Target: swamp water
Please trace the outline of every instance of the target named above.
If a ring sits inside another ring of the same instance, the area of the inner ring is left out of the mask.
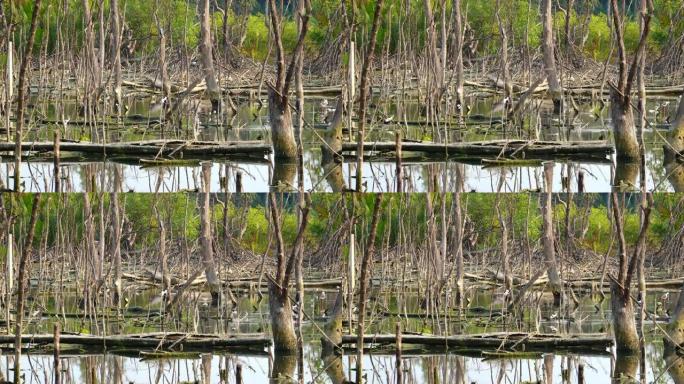
[[[58,315],[63,325],[63,333],[111,334],[115,332],[131,334],[161,331],[175,331],[232,335],[268,332],[268,296],[260,300],[255,293],[237,293],[238,304],[235,309],[216,309],[208,306],[208,295],[195,292],[183,304],[183,322],[163,323],[160,316],[160,292],[144,288],[129,292],[123,316],[99,315],[94,319],[78,318],[80,294],[68,290],[57,294],[34,288],[27,306],[31,321],[27,331],[33,333],[50,333]],[[579,307],[564,313],[555,308],[544,295],[537,296],[526,307],[522,320],[514,324],[510,317],[500,318],[503,300],[501,291],[477,288],[471,295],[471,302],[465,318],[425,317],[417,294],[374,290],[371,295],[368,333],[393,333],[396,322],[401,321],[404,334],[472,334],[510,330],[549,333],[611,333],[609,297],[601,300],[597,294],[579,293]],[[62,344],[63,383],[234,383],[236,367],[240,365],[244,383],[286,383],[297,378],[296,357],[275,357],[270,350],[234,350],[189,352],[183,355],[164,358],[139,356],[137,350],[123,349],[93,353]],[[581,364],[585,383],[609,383],[616,370],[639,376],[639,360],[615,360],[614,351],[579,352],[572,350],[504,356],[483,354],[476,350],[424,349],[404,343],[403,352],[404,381],[410,383],[578,383],[578,371]],[[326,319],[326,308],[331,306],[336,294],[333,290],[307,290],[304,312],[308,315],[303,324],[304,383],[344,383],[355,378],[355,351],[346,349],[341,357],[322,357],[319,331]],[[675,371],[671,360],[666,362],[663,356],[662,333],[657,329],[665,324],[645,323],[645,383],[678,383],[684,372]],[[367,345],[363,367],[367,383],[395,383],[394,346]],[[53,360],[49,346],[29,345],[20,363],[27,383],[52,383]],[[671,292],[666,303],[663,299],[665,291],[649,291],[646,304],[658,317],[665,316],[677,298],[677,292]],[[6,379],[12,377],[13,356],[11,350],[4,350],[0,360],[0,370]],[[272,379],[279,373],[282,380]]]
[[[560,120],[541,102],[525,115],[524,124],[502,124],[501,102],[495,98],[471,99],[472,109],[463,126],[450,114],[429,126],[417,100],[390,97],[382,100],[376,98],[366,141],[394,141],[394,131],[401,130],[405,141],[463,142],[508,139],[575,141],[597,140],[612,143],[612,128],[607,107],[599,109],[588,104],[580,104],[580,112]],[[120,126],[111,117],[91,126],[83,125],[75,101],[66,100],[58,106],[67,122],[66,129],[56,103],[35,98],[29,112],[35,122],[25,141],[52,141],[53,131],[59,125],[64,140],[105,142],[169,139],[219,141],[270,141],[267,107],[258,108],[257,104],[239,99],[237,116],[221,120],[204,114],[189,114],[183,121],[183,127],[177,130],[167,128],[163,133],[158,123],[162,109],[152,98],[129,99],[130,110]],[[140,165],[138,159],[118,156],[104,160],[86,159],[63,153],[61,165],[63,192],[81,192],[94,184],[98,190],[111,191],[118,185],[122,191],[140,192],[198,190],[201,186],[199,160],[184,161],[171,165]],[[407,193],[427,191],[435,178],[449,190],[462,180],[464,191],[489,192],[516,192],[540,189],[543,185],[543,167],[540,161],[522,164],[483,164],[481,159],[452,157],[447,160],[426,157],[418,153],[404,153],[403,163],[404,189]],[[306,125],[303,134],[304,188],[314,192],[341,191],[355,186],[356,165],[353,155],[345,157],[344,162],[323,164],[321,150],[325,116],[331,117],[334,98],[306,98],[305,115]],[[275,184],[281,191],[296,188],[296,168],[274,164],[273,158],[212,158],[212,192],[235,191],[235,173],[241,172],[243,192],[267,192]],[[650,128],[645,132],[647,189],[660,192],[680,190],[684,185],[677,172],[682,172],[680,164],[668,167],[664,163],[663,144],[669,128],[667,117],[675,113],[676,99],[652,98],[648,104]],[[603,159],[557,160],[554,166],[553,192],[565,192],[569,179],[572,190],[577,190],[578,172],[582,172],[585,192],[609,192],[613,183],[615,155]],[[363,172],[365,190],[369,192],[396,191],[394,153],[376,154],[366,155]],[[25,191],[46,192],[54,189],[52,160],[39,155],[26,157],[21,170]],[[0,178],[6,187],[13,185],[13,158],[6,156],[0,159]],[[632,170],[629,177],[619,185],[628,190],[639,185],[638,170]]]

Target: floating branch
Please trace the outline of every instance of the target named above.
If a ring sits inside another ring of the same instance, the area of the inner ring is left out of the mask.
[[[517,158],[554,157],[571,157],[575,158],[590,157],[599,157],[604,158],[614,152],[614,146],[602,141],[581,141],[577,142],[565,141],[536,141],[514,140],[500,140],[494,141],[459,143],[449,143],[403,142],[401,146],[403,152],[422,152],[429,155],[452,156],[479,156]],[[364,151],[375,152],[392,152],[396,150],[395,142],[370,142],[364,144]],[[343,143],[342,152],[351,152],[356,150],[356,143]]]
[[[472,335],[438,336],[428,335],[402,335],[402,343],[430,347],[467,348],[476,348],[486,350],[516,350],[521,351],[540,350],[549,351],[557,349],[592,350],[598,350],[605,351],[613,345],[613,339],[602,334],[561,335],[551,334],[518,333],[488,333],[490,334]],[[394,344],[397,336],[390,334],[364,335],[364,344]],[[345,335],[342,339],[342,344],[355,344],[357,340],[357,335]]]
[[[208,142],[173,140],[151,140],[149,141],[101,144],[97,143],[77,142],[62,142],[59,147],[61,152],[77,152],[87,154],[137,156],[144,157],[153,156],[183,158],[204,158],[212,156],[256,156],[263,157],[271,153],[272,149],[270,145],[259,142]],[[22,151],[35,152],[54,152],[54,142],[23,142],[21,145]],[[0,152],[14,152],[14,143],[0,143]]]
[[[60,343],[64,344],[84,346],[88,347],[92,346],[104,348],[142,348],[165,349],[201,350],[236,348],[252,348],[265,349],[271,345],[270,338],[252,335],[242,336],[230,336],[202,335],[179,333],[151,333],[147,334],[106,336],[76,335],[61,334]],[[52,334],[35,335],[29,334],[21,337],[22,343],[39,344],[51,344],[55,341]],[[15,344],[15,335],[0,335],[0,344]]]

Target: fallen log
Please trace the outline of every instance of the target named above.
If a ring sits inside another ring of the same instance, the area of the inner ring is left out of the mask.
[[[603,334],[590,334],[568,335],[522,333],[491,333],[489,334],[444,336],[422,335],[402,335],[402,343],[430,347],[467,348],[477,348],[485,350],[541,350],[548,351],[556,349],[575,349],[598,350],[604,351],[613,345],[613,339]],[[364,344],[395,344],[396,336],[392,334],[372,334],[365,335],[363,340]],[[342,339],[342,344],[356,344],[357,335],[345,335]]]
[[[60,142],[60,152],[76,152],[90,154],[124,155],[129,156],[172,156],[186,158],[195,156],[202,157],[228,155],[252,155],[265,156],[271,153],[272,149],[270,145],[259,142],[199,142],[175,140],[154,140],[156,141],[113,143],[106,144],[79,142]],[[23,142],[21,145],[22,151],[35,152],[54,152],[54,142]],[[0,143],[0,152],[14,152],[14,143]]]
[[[446,156],[458,155],[463,156],[488,156],[518,158],[529,158],[550,156],[569,157],[606,157],[614,152],[614,146],[602,141],[581,141],[577,142],[508,140],[493,141],[457,143],[402,142],[401,146],[403,152],[422,152],[428,154]],[[375,152],[388,152],[397,150],[395,142],[368,142],[363,145],[364,151]],[[349,142],[342,145],[342,152],[352,152],[356,150],[358,144]]]
[[[87,346],[98,346],[104,348],[142,348],[165,349],[176,348],[184,350],[210,350],[216,348],[254,348],[263,349],[271,346],[271,339],[261,336],[226,336],[198,335],[179,333],[155,333],[157,334],[103,336],[62,334],[60,338],[60,344]],[[51,344],[55,341],[52,334],[28,334],[21,337],[22,343],[31,344]],[[15,344],[15,335],[0,335],[0,344]]]

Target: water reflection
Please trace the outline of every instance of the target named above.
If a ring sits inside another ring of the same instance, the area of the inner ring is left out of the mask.
[[[72,356],[63,357],[63,383],[235,383],[235,362],[242,364],[243,383],[283,383],[296,382],[296,356],[282,356],[278,358],[207,354],[195,359],[170,359],[150,360],[112,355]],[[488,360],[450,354],[443,355],[405,356],[404,361],[404,383],[512,383],[519,384],[533,382],[556,383],[576,383],[579,362],[585,366],[585,381],[589,383],[620,382],[617,377],[638,377],[638,359],[616,359],[613,364],[610,356],[585,356],[549,354],[540,359],[510,359]],[[304,363],[305,382],[310,382],[340,384],[349,382],[346,374],[354,364],[349,356],[329,356],[323,359],[307,347],[304,356],[309,356]],[[395,383],[394,356],[370,354],[364,357],[364,374],[368,383]],[[52,383],[53,371],[53,358],[45,355],[29,355],[21,358],[26,384],[43,384]],[[658,382],[680,384],[682,377],[682,363],[680,358],[679,365],[666,367],[667,361],[657,365],[647,365],[647,382],[653,382],[656,377],[661,378]],[[0,370],[6,379],[14,377],[5,367],[12,364],[12,357],[0,356]],[[647,353],[662,357],[662,351],[652,346]]]
[[[566,120],[544,114],[526,116],[515,129],[502,129],[500,112],[496,112],[494,99],[470,99],[473,108],[464,125],[448,119],[436,125],[421,124],[420,105],[416,100],[377,99],[375,103],[378,109],[367,141],[394,141],[395,132],[399,130],[406,141],[475,141],[518,138],[533,140],[612,140],[610,122],[606,111],[586,110]],[[348,131],[343,131],[345,116],[335,113],[321,124],[320,99],[307,99],[304,112],[307,125],[303,135],[305,188],[315,191],[339,191],[354,184],[355,164],[337,164],[340,159],[330,155],[339,152],[340,142],[350,140]],[[186,164],[163,168],[142,168],[135,159],[112,159],[84,164],[83,159],[73,158],[62,161],[62,168],[68,191],[81,191],[85,189],[82,180],[88,166],[95,172],[99,188],[111,191],[111,168],[121,166],[124,190],[144,192],[156,190],[176,191],[196,188],[197,164]],[[184,131],[162,132],[159,125],[139,125],[132,117],[146,118],[155,115],[149,111],[150,103],[144,99],[131,101],[132,111],[128,124],[94,128],[78,125],[75,119],[66,128],[58,124],[44,124],[40,129],[32,130],[26,140],[51,140],[53,131],[58,125],[63,132],[63,140],[103,140],[102,133],[108,141],[116,140],[129,141],[168,138],[186,140],[193,137]],[[429,160],[419,154],[405,154],[404,169],[408,191],[427,191],[430,168],[436,167],[436,172],[447,172],[459,164],[464,166],[465,190],[488,192],[493,190],[501,171],[475,159],[468,160],[453,158],[446,162],[442,159]],[[259,109],[247,102],[239,107],[237,115],[230,119],[184,122],[197,128],[195,135],[199,140],[248,140],[269,141],[269,124],[265,108]],[[669,161],[662,150],[663,138],[668,133],[654,131],[668,129],[666,125],[654,124],[654,128],[645,131],[647,188],[662,191],[682,190],[684,177],[677,161]],[[271,186],[289,187],[297,185],[296,172],[288,165],[274,164],[267,159],[214,159],[216,171],[225,165],[250,175],[243,184],[245,192],[267,192]],[[554,171],[560,176],[562,167],[575,167],[586,172],[585,192],[609,192],[613,184],[631,187],[639,185],[637,164],[613,166],[610,162],[585,159],[574,163],[557,160]],[[393,153],[369,156],[372,161],[364,164],[363,176],[367,191],[392,191],[396,184]],[[26,191],[51,191],[54,184],[51,159],[37,157],[24,163],[21,174]],[[507,166],[506,191],[537,190],[540,186],[541,165]],[[13,185],[12,157],[4,157],[0,162],[0,181],[5,187]],[[35,102],[36,108],[45,121],[51,121],[56,109],[54,104]],[[560,177],[553,177],[557,182],[554,192],[564,192]],[[77,110],[66,105],[65,116]],[[217,177],[213,190],[221,191]]]

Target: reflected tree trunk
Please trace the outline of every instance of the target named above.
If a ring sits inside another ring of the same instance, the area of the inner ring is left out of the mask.
[[[296,162],[285,162],[276,160],[274,165],[271,183],[271,188],[278,191],[289,190],[294,189],[294,180],[297,173],[297,166]]]
[[[639,365],[639,354],[628,354],[618,353],[616,357],[614,369],[612,376],[612,383],[617,384],[637,382],[637,373]]]
[[[271,373],[269,383],[274,384],[282,384],[295,382],[294,378],[295,376],[295,370],[298,356],[290,354],[280,354],[276,353],[273,360],[273,364]]]
[[[555,356],[552,352],[544,355],[544,362],[543,366],[544,378],[544,384],[553,384],[554,380],[553,381],[554,375],[554,362]]]

